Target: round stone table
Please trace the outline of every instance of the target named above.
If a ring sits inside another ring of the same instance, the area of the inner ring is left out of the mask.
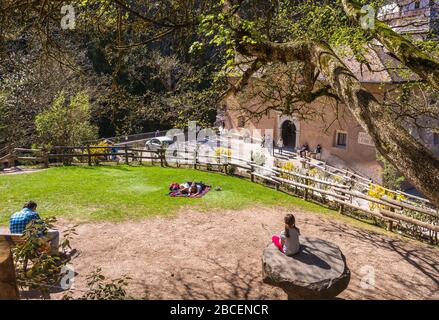
[[[300,252],[293,256],[284,255],[272,242],[264,249],[262,257],[263,282],[275,286],[282,288],[287,294],[289,299],[330,299],[334,298],[348,287],[350,279],[350,271],[347,266],[345,258],[338,246],[330,242],[321,239],[309,237],[300,237],[301,248]]]

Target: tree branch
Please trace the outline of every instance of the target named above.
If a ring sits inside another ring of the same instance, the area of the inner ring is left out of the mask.
[[[439,62],[426,54],[410,41],[402,35],[394,31],[385,23],[377,19],[375,19],[374,27],[369,30],[373,37],[383,44],[385,48],[389,51],[399,60],[422,79],[429,82],[434,89],[439,89]],[[360,23],[360,19],[368,13],[361,13],[361,5],[355,0],[342,0],[343,7],[347,15],[356,22]]]
[[[326,43],[320,42],[305,41],[285,43],[280,44],[261,41],[257,44],[241,43],[237,48],[240,53],[273,62],[305,61],[314,64],[328,82],[331,88],[351,112],[362,127],[369,132],[379,152],[404,174],[407,179],[439,208],[439,159],[427,148],[419,142],[399,124],[395,122],[390,112],[381,105],[372,94],[362,87],[361,83],[343,63]]]
[[[240,79],[236,84],[237,85],[232,85],[231,89],[236,93],[237,92],[241,91],[247,86],[250,79],[253,75],[255,73],[265,64],[265,60],[257,58],[243,74]]]

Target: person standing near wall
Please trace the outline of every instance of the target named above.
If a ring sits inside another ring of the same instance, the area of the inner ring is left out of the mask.
[[[284,146],[282,137],[279,137],[279,138],[277,142],[277,146],[279,149],[279,153],[282,154],[283,152],[283,148]]]
[[[320,144],[318,144],[315,150],[316,158],[317,160],[321,160],[321,158],[322,148]]]

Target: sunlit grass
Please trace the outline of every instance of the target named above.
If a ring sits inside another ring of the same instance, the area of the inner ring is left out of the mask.
[[[241,209],[260,205],[265,206],[272,206],[297,207],[311,211],[320,212],[331,212],[320,206],[239,178],[219,174],[188,169],[181,169],[154,167],[105,166],[89,167],[72,167],[53,168],[36,173],[5,176],[0,177],[0,223],[5,224],[12,213],[20,209],[24,202],[32,199],[39,204],[38,210],[42,216],[52,216],[70,218],[83,221],[110,220],[114,221],[160,215],[173,215],[186,206],[205,212],[212,208],[235,209]],[[197,199],[189,198],[174,198],[167,196],[169,184],[173,182],[193,181],[201,181],[213,187],[211,191],[202,198]],[[217,186],[221,187],[222,191],[214,191]]]

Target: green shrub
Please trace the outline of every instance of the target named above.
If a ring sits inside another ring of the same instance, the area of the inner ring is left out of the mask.
[[[383,163],[383,183],[384,187],[391,189],[397,190],[401,190],[401,186],[405,179],[391,163],[386,159],[380,155],[376,158]]]
[[[228,165],[227,166],[227,170],[226,174],[230,175],[234,175],[237,169],[238,168],[234,165],[230,164]]]
[[[120,278],[110,280],[106,280],[105,276],[102,275],[101,268],[98,268],[86,277],[88,290],[80,297],[77,299],[82,300],[120,300],[131,299],[127,295],[126,290],[127,285],[128,287],[128,282],[131,278],[124,276]],[[63,300],[71,300],[72,298],[71,294],[67,294],[63,296]]]
[[[38,139],[40,144],[48,149],[51,146],[72,146],[81,145],[84,140],[94,140],[97,136],[97,127],[90,124],[90,107],[88,94],[83,91],[79,92],[67,102],[64,92],[61,92],[55,99],[49,109],[36,116],[35,122]]]
[[[266,162],[266,158],[264,154],[259,152],[252,152],[251,155],[251,160],[255,163],[260,166],[264,166],[265,162]]]
[[[53,216],[52,218],[45,218],[41,220],[33,220],[27,226],[23,234],[23,242],[18,243],[13,252],[17,281],[20,287],[35,290],[40,294],[42,298],[50,298],[50,288],[56,286],[64,275],[63,269],[66,265],[66,261],[61,259],[60,256],[52,255],[50,245],[45,237],[40,235],[47,233],[47,229],[53,228],[53,224],[57,221]],[[75,227],[73,227],[64,232],[64,236],[59,247],[59,252],[65,255],[67,248],[71,249],[70,245],[70,241],[75,232]]]

